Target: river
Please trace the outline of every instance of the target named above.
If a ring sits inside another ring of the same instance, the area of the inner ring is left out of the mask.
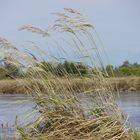
[[[21,136],[20,135],[16,129],[16,123],[19,123],[17,124],[22,125],[30,121],[31,120],[36,116],[35,113],[30,113],[33,112],[33,109],[35,105],[29,96],[25,95],[17,94],[12,95],[10,94],[1,94],[0,97],[0,140],[21,140]],[[26,114],[29,114],[29,117],[27,117],[28,115]]]
[[[30,97],[26,95],[17,94],[13,95],[9,94],[11,95],[4,94],[6,95],[2,94],[4,95],[0,95],[0,123],[6,125],[4,124],[9,125],[14,125],[15,121],[18,121],[22,123],[22,117],[23,119],[25,115],[30,113],[33,109],[33,107],[36,105],[32,102],[31,97]],[[27,121],[29,119],[28,117]]]
[[[133,129],[140,129],[140,93],[136,92],[138,93],[124,93],[120,94],[120,97],[118,102],[120,107],[124,113],[128,115],[128,117],[130,124]]]
[[[31,115],[30,118],[28,118],[24,120],[25,115],[29,113],[33,110],[33,108],[35,105],[29,96],[25,95],[17,94],[13,95],[1,94],[0,97],[0,127],[13,127],[16,121],[20,122],[21,125],[27,121],[27,122],[35,117],[35,115]],[[126,115],[127,114],[128,114],[130,123],[132,128],[136,128],[136,129],[140,128],[140,93],[123,93],[121,94],[120,95],[120,99],[119,97],[118,103],[120,107]]]

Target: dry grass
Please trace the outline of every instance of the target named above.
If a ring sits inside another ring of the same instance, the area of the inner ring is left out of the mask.
[[[110,140],[114,139],[114,140],[118,139],[127,140],[129,139],[129,135],[125,132],[123,127],[119,122],[114,120],[111,116],[105,115],[98,117],[100,118],[92,119],[85,119],[85,117],[77,117],[77,118],[64,115],[65,114],[59,114],[59,112],[58,111],[56,116],[56,113],[51,114],[51,120],[53,120],[53,122],[51,122],[51,126],[47,128],[45,128],[45,134],[38,136],[38,138],[49,139],[58,140],[56,139],[63,140],[79,140],[77,139],[86,140]],[[35,137],[32,139],[36,139]],[[57,116],[60,115],[59,117]]]
[[[26,89],[24,87],[19,81],[13,80],[1,80],[0,83],[0,93],[7,94],[11,94],[22,93],[26,93]]]
[[[28,89],[29,93],[33,93],[33,99],[35,100],[37,109],[40,113],[40,117],[32,124],[26,126],[31,132],[26,134],[28,135],[23,137],[29,139],[33,139],[52,140],[56,139],[67,140],[89,139],[104,140],[128,140],[132,138],[128,135],[128,130],[125,126],[125,119],[122,115],[116,102],[116,99],[114,95],[114,90],[112,86],[108,80],[104,77],[108,75],[104,66],[104,60],[103,56],[105,52],[102,48],[97,46],[96,39],[98,39],[94,26],[87,21],[80,13],[72,9],[65,8],[63,13],[55,13],[57,19],[51,27],[47,30],[41,29],[37,27],[31,26],[23,26],[20,30],[25,30],[43,35],[48,42],[51,41],[51,47],[47,46],[50,51],[46,52],[51,59],[54,63],[61,62],[64,60],[76,58],[74,59],[79,62],[87,62],[90,66],[95,68],[96,72],[89,71],[89,75],[90,79],[83,80],[84,78],[79,71],[79,79],[75,79],[71,78],[75,75],[68,75],[65,70],[59,69],[58,71],[63,73],[66,75],[64,79],[60,79],[59,75],[54,75],[50,72],[45,71],[40,65],[39,62],[30,55],[22,53],[18,49],[16,57],[21,56],[20,61],[25,68],[30,68],[30,73],[28,76],[28,82],[20,80],[19,82],[24,85]],[[77,92],[82,92],[86,95],[88,92],[92,93],[92,92],[96,93],[96,97],[94,97],[94,105],[92,109],[89,109],[89,115],[85,114],[85,109],[80,106],[80,99]],[[49,69],[54,70],[53,65]],[[2,43],[3,47],[7,45]],[[53,53],[51,50],[57,51]],[[56,56],[56,52],[60,55]],[[58,38],[59,37],[57,41],[56,34]],[[22,57],[24,61],[21,61]]]
[[[117,89],[118,87],[119,91],[140,91],[140,77],[118,77],[114,78],[110,78],[112,79],[108,81],[112,81],[111,82],[114,88],[115,83],[114,85],[115,82],[117,85]]]
[[[74,92],[79,93],[84,93],[82,92],[89,93],[93,93],[97,90],[96,89],[97,80],[95,79],[88,78],[84,77],[83,79],[76,77],[78,78],[70,78],[71,85],[70,83],[69,85],[69,81],[65,78],[59,78],[59,82],[60,81],[57,86],[58,87],[54,87],[54,90],[58,90],[58,91],[62,89],[63,87],[63,86],[68,90],[73,89]],[[29,83],[27,79],[22,80],[18,79],[19,80],[1,80],[0,83],[0,93],[8,94],[21,93],[21,94],[25,93],[29,93],[30,91],[28,90],[30,86],[30,89],[32,89],[34,84],[34,81],[33,81]],[[140,91],[140,78],[138,77],[117,77],[113,78],[107,78],[107,81],[111,84],[112,88],[116,91],[116,86],[117,88],[117,90],[126,92],[129,91]],[[43,93],[45,89],[44,90],[43,85],[42,86],[40,82],[39,88]],[[24,87],[27,85],[28,82],[28,88]],[[37,80],[39,84],[39,82],[41,80]]]

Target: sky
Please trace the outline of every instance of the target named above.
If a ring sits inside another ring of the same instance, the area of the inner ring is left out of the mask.
[[[0,0],[0,36],[8,39],[12,41],[21,47],[24,41],[30,40],[34,40],[38,41],[39,38],[32,38],[32,34],[21,32],[17,29],[23,25],[30,24],[41,27],[46,27],[50,23],[51,19],[50,13],[61,11],[64,8],[72,8],[76,9],[86,16],[90,22],[94,25],[102,41],[107,52],[111,63],[116,66],[121,64],[123,61],[127,60],[132,63],[136,62],[140,63],[140,0]]]

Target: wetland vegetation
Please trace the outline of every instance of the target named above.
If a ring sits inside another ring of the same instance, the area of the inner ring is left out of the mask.
[[[114,79],[114,75],[124,76],[139,76],[139,64],[131,64],[125,62],[121,67],[114,68],[110,65],[107,66],[104,61],[106,54],[101,44],[98,47],[99,39],[95,28],[82,14],[75,10],[66,7],[63,12],[54,13],[57,19],[46,29],[44,29],[30,25],[23,26],[18,30],[22,31],[26,31],[38,34],[46,39],[48,44],[46,46],[47,51],[33,43],[33,47],[42,55],[40,59],[31,52],[26,52],[19,49],[12,43],[6,39],[1,37],[0,40],[0,48],[3,53],[0,57],[1,59],[1,66],[0,70],[1,74],[1,79],[6,79],[0,81],[0,91],[4,93],[24,93],[31,94],[33,100],[36,104],[36,110],[40,113],[39,117],[30,123],[22,126],[17,125],[17,129],[20,133],[23,139],[28,140],[40,140],[52,139],[68,140],[76,140],[80,139],[93,140],[126,140],[137,139],[138,134],[134,133],[130,127],[125,125],[127,120],[127,119],[120,110],[116,100],[116,91],[118,94],[118,88],[125,90],[139,90],[140,79],[138,77],[134,77],[134,80],[126,77],[126,79],[122,77]],[[88,115],[80,105],[80,99],[77,93],[82,93],[86,95],[95,94],[90,98],[94,98],[94,106],[88,110]],[[132,87],[136,85],[138,87]]]

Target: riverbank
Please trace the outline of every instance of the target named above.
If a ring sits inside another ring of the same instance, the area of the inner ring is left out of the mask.
[[[0,93],[8,94],[12,94],[21,93],[21,94],[29,92],[29,89],[33,87],[34,86],[34,82],[28,82],[28,80],[23,80],[19,79],[21,80],[0,80]],[[118,89],[119,91],[126,92],[130,92],[135,91],[133,92],[140,91],[140,77],[118,77],[116,78],[108,78],[106,79],[112,86],[115,91]],[[56,89],[59,90],[61,90],[61,85],[65,85],[66,88],[72,88],[74,92],[81,92],[86,90],[89,91],[93,91],[94,89],[95,84],[95,80],[88,78],[81,79],[79,78],[71,78],[70,81],[71,82],[69,85],[69,81],[63,78],[61,78],[60,80],[59,78],[60,84],[60,89]],[[47,89],[43,89],[43,87],[40,83],[39,86],[40,90],[45,90]],[[26,88],[27,83],[29,88]],[[79,90],[80,88],[80,91]]]
[[[115,88],[115,82],[117,86],[117,87],[120,92],[135,92],[140,91],[140,77],[117,77],[115,78],[110,78],[110,80],[109,80],[114,88]]]

